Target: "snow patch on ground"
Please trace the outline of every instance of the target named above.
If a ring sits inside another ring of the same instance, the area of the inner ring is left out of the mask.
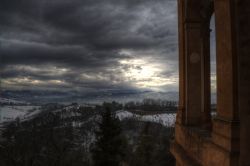
[[[149,122],[153,122],[162,124],[163,126],[170,127],[174,127],[176,119],[176,113],[166,113],[162,114],[146,115],[142,115],[134,114],[130,112],[125,110],[120,110],[122,111],[117,111],[117,117],[121,120],[128,118],[129,119],[135,119],[140,121]]]
[[[10,121],[14,120],[19,117],[20,118],[24,117],[27,114],[31,111],[34,110],[38,109],[40,107],[38,106],[1,106],[0,109],[0,123],[8,121]],[[33,111],[35,112],[37,111]]]

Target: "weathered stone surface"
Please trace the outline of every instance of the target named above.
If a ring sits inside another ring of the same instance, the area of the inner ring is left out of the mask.
[[[178,0],[179,28],[180,91],[179,106],[175,131],[175,139],[172,144],[171,151],[177,159],[177,166],[250,166],[250,1],[244,0]],[[216,30],[217,82],[217,116],[212,122],[210,114],[210,87],[209,83],[210,79],[209,66],[210,66],[209,37],[208,33],[209,19],[214,11],[215,15]]]

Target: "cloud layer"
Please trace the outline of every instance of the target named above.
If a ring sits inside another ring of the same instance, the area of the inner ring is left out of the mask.
[[[41,0],[1,0],[0,5],[0,48],[2,87],[4,89],[52,89],[88,91],[94,90],[117,89],[147,89],[165,91],[177,90],[178,75],[177,58],[177,11],[176,0],[70,0]]]

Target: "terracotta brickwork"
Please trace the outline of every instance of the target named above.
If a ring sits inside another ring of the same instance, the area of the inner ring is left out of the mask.
[[[175,138],[171,146],[171,151],[175,157],[177,162],[176,166],[250,166],[250,0],[178,0],[179,30],[179,56],[180,86],[179,107],[176,124],[175,133]],[[211,120],[210,103],[210,42],[209,27],[211,16],[214,12],[215,17],[216,37],[217,84],[217,114],[215,118]]]

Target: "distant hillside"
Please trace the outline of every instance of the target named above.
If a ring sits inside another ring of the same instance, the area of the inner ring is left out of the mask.
[[[29,90],[21,91],[14,91],[6,90],[1,92],[1,97],[5,98],[12,99],[20,100],[32,103],[42,103],[42,104],[51,102],[64,103],[70,103],[74,102],[81,103],[101,103],[105,101],[109,101],[107,102],[113,101],[122,102],[122,103],[130,101],[140,101],[146,98],[161,99],[174,101],[178,101],[178,92],[161,92],[147,91],[125,90],[117,90],[99,91],[95,92],[81,93],[73,91],[69,92],[47,91],[33,91]]]
[[[13,99],[9,98],[4,98],[0,97],[0,106],[3,105],[26,105],[30,104],[24,101],[20,101],[12,98]]]

